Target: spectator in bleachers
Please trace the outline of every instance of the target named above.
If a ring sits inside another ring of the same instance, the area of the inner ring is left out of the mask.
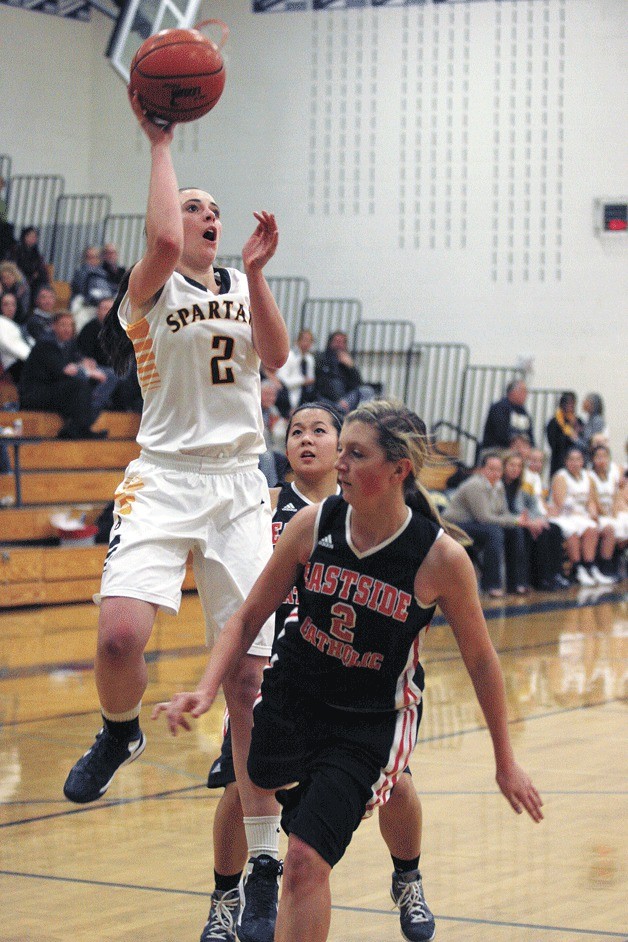
[[[592,452],[589,473],[593,481],[598,514],[598,524],[602,530],[599,548],[598,568],[605,575],[617,580],[619,559],[615,553],[615,549],[623,551],[628,543],[628,513],[622,511],[622,472],[619,466],[611,460],[610,450],[606,444],[598,444]],[[613,534],[613,540],[610,536],[609,529]],[[624,483],[624,489],[628,486]]]
[[[19,387],[21,408],[60,413],[65,422],[57,437],[69,439],[89,439],[106,437],[107,431],[92,431],[91,427],[108,401],[117,381],[113,370],[97,367],[95,363],[81,356],[76,343],[74,320],[70,312],[58,312],[53,316],[51,333],[43,335],[35,344],[23,368]]]
[[[517,585],[532,585],[536,590],[553,591],[569,587],[570,583],[561,573],[563,554],[563,539],[561,529],[550,521],[546,507],[541,497],[526,483],[524,462],[520,454],[510,450],[503,455],[504,465],[503,481],[509,510],[517,515],[526,512],[531,522],[531,527],[518,527],[505,531],[506,573],[512,572],[509,590],[517,591]]]
[[[18,383],[24,361],[27,359],[34,342],[24,327],[16,323],[17,301],[13,293],[6,293],[0,296],[0,363],[4,371],[10,375],[14,383]]]
[[[19,240],[9,254],[10,260],[14,261],[24,276],[30,288],[31,297],[35,297],[40,287],[49,284],[49,276],[46,264],[41,254],[38,243],[39,237],[39,230],[32,226],[28,226],[23,229]]]
[[[311,352],[314,342],[313,334],[307,329],[302,329],[297,337],[296,344],[290,351],[286,363],[277,372],[277,376],[287,389],[292,410],[308,402],[314,401],[315,372],[316,368],[315,358]]]
[[[32,313],[26,322],[26,326],[29,334],[37,341],[46,334],[50,334],[57,301],[56,295],[52,286],[42,286],[38,291],[36,295],[35,306]]]
[[[97,307],[96,315],[86,323],[78,334],[77,343],[80,353],[85,357],[92,360],[99,366],[105,368],[111,368],[111,363],[109,355],[101,343],[100,334],[103,323],[114,302],[114,298],[106,298],[101,300]],[[111,408],[121,411],[127,411],[142,412],[143,402],[140,385],[137,376],[137,371],[134,367],[123,377],[118,377],[118,382],[111,397],[110,404]]]
[[[482,589],[494,598],[504,597],[502,573],[505,567],[505,530],[523,526],[533,532],[540,530],[539,524],[531,520],[527,511],[512,513],[508,508],[502,477],[503,473],[503,462],[499,451],[488,451],[482,454],[478,471],[461,484],[452,494],[449,505],[444,512],[444,517],[464,529],[482,555],[481,569],[482,573],[481,579]],[[507,574],[508,583],[517,583],[517,572]]]
[[[558,407],[553,418],[548,421],[546,428],[546,437],[551,450],[550,469],[550,478],[553,478],[556,472],[565,466],[566,455],[574,446],[582,449],[581,432],[581,424],[576,414],[577,397],[573,391],[564,391],[560,397]]]
[[[102,267],[107,274],[113,295],[115,295],[125,273],[124,267],[119,265],[117,248],[114,243],[109,242],[104,244],[102,251],[101,261]]]
[[[581,586],[610,585],[614,580],[601,573],[595,562],[601,533],[597,518],[598,514],[593,480],[584,467],[584,459],[582,450],[573,444],[566,452],[565,467],[557,470],[552,479],[551,488],[551,501],[555,514],[553,520],[561,529],[565,543],[565,547],[572,569],[572,575]]]
[[[11,293],[15,295],[17,302],[17,311],[16,322],[21,324],[25,323],[29,315],[31,302],[31,295],[30,288],[23,274],[14,262],[6,260],[0,263],[0,294]]]
[[[604,404],[601,396],[596,393],[588,393],[585,398],[582,404],[582,409],[587,417],[583,422],[580,437],[586,453],[590,454],[592,449],[592,443],[594,436],[599,440],[602,436],[608,445],[609,440],[609,430],[604,417]]]
[[[528,439],[530,444],[534,445],[534,438],[531,418],[525,407],[528,391],[526,383],[523,379],[519,378],[510,382],[507,387],[505,396],[490,406],[484,428],[481,446],[481,450],[498,448],[509,449],[514,436],[524,434]]]
[[[97,306],[102,299],[114,297],[117,291],[117,286],[112,283],[108,273],[103,266],[100,249],[95,246],[89,246],[84,250],[81,264],[76,269],[71,280],[71,291],[70,308],[74,316],[78,331],[95,315]]]
[[[288,390],[277,374],[279,370],[267,367],[262,364],[260,368],[260,374],[262,382],[267,382],[271,383],[275,391],[275,401],[273,405],[277,409],[283,420],[287,422],[291,413],[291,405]]]
[[[375,394],[373,387],[363,382],[360,372],[356,366],[348,348],[348,337],[344,331],[335,331],[330,334],[325,351],[319,356],[316,367],[316,398],[329,402],[344,413],[351,411],[361,402],[374,398]]]

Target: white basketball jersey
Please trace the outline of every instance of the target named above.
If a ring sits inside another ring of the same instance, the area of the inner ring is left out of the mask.
[[[564,468],[556,472],[556,476],[564,479],[567,486],[566,496],[561,513],[566,515],[573,514],[588,514],[587,506],[590,496],[590,478],[587,472],[583,470],[579,478],[575,478]]]
[[[225,458],[248,454],[260,454],[265,450],[260,389],[260,361],[252,342],[250,302],[246,275],[234,269],[222,269],[222,292],[215,295],[199,284],[175,271],[166,283],[156,303],[140,321],[128,325],[129,299],[127,294],[120,305],[119,319],[134,346],[144,405],[137,441],[144,448],[167,454],[186,454]]]
[[[611,461],[608,471],[608,475],[606,481],[602,480],[592,468],[588,472],[593,480],[597,493],[598,499],[604,515],[608,516],[612,514],[615,495],[619,486],[620,476],[620,467]]]

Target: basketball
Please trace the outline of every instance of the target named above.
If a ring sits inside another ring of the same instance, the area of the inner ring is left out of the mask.
[[[226,74],[221,49],[228,37],[228,27],[219,20],[206,20],[193,29],[168,29],[155,34],[144,41],[135,54],[130,67],[130,89],[137,92],[141,106],[150,118],[156,118],[163,122],[172,123],[193,121],[208,113],[217,103],[224,89]],[[221,27],[222,36],[219,46],[199,30],[209,24],[215,24]]]

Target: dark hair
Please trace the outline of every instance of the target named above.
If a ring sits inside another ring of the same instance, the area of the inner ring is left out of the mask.
[[[122,377],[128,374],[130,370],[135,364],[135,357],[133,345],[118,318],[118,312],[122,301],[128,289],[132,268],[126,271],[119,285],[118,290],[111,308],[105,317],[98,338],[103,349],[108,353],[111,364],[116,374]]]
[[[559,407],[562,409],[571,402],[575,405],[577,398],[575,392],[571,391],[566,391],[561,394],[559,401]]]
[[[506,395],[509,395],[520,383],[525,383],[525,379],[520,375],[509,382],[506,388]]]
[[[286,431],[286,443],[295,417],[299,413],[306,410],[315,409],[327,412],[332,419],[332,423],[339,436],[342,427],[343,419],[340,413],[331,405],[326,403],[314,401],[302,404],[295,409],[292,413],[289,420]]]

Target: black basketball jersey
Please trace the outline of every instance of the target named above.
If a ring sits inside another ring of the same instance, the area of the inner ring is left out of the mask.
[[[439,533],[438,523],[409,508],[407,521],[392,538],[362,554],[350,542],[350,508],[340,496],[327,498],[321,506],[316,528],[314,549],[297,583],[299,602],[298,612],[289,616],[276,640],[271,664],[280,671],[287,670],[289,680],[331,706],[354,711],[373,712],[399,710],[420,701],[424,684],[424,675],[419,659],[425,629],[433,617],[435,606],[423,609],[414,598],[414,583],[417,572]]]
[[[273,548],[283,529],[299,510],[307,506],[311,506],[312,502],[298,491],[294,483],[284,483],[281,488],[273,516],[272,529]],[[286,617],[298,604],[298,593],[295,585],[291,591],[285,601],[277,610],[275,618],[275,635],[277,635],[283,626]]]

